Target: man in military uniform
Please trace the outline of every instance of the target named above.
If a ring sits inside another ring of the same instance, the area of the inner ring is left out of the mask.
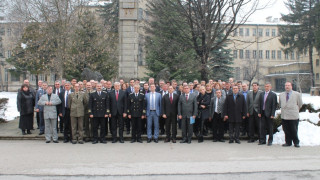
[[[105,135],[106,131],[105,129],[106,117],[107,119],[109,113],[107,109],[109,109],[108,100],[108,94],[102,91],[102,86],[100,83],[96,85],[96,92],[90,94],[89,102],[88,109],[89,107],[90,118],[93,118],[93,142],[91,143],[95,144],[98,143],[98,129],[100,124],[100,142],[105,144],[106,142]]]
[[[76,144],[77,143],[77,139],[76,135],[78,131],[78,135],[79,133],[78,140],[79,144],[83,144],[83,126],[84,114],[84,110],[87,105],[87,99],[86,95],[82,92],[80,92],[80,86],[77,82],[74,86],[74,88],[75,92],[69,95],[68,101],[68,105],[70,110],[71,124],[72,140],[72,144]]]
[[[145,112],[144,94],[139,92],[140,88],[140,86],[139,84],[135,84],[134,87],[134,92],[130,94],[129,93],[128,102],[128,118],[131,119],[132,125],[132,138],[131,143],[137,142],[142,143],[141,137],[141,133],[142,123],[141,119],[144,119],[146,110]]]
[[[88,110],[88,106],[85,106],[84,111],[84,132],[86,139],[85,137],[85,142],[89,142],[91,140],[92,136],[92,129],[93,125],[92,120],[90,117],[90,114]],[[92,90],[92,86],[90,82],[87,82],[86,85],[86,91],[84,91],[85,97],[86,95],[87,100],[89,100],[90,94],[96,91]]]

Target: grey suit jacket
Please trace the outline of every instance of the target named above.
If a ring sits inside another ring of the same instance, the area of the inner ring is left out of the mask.
[[[254,98],[253,100],[253,91],[248,92],[246,101],[247,103],[248,113],[251,115],[253,115],[253,111],[254,109],[256,113],[259,113],[260,111],[260,105],[259,101],[260,95],[262,92],[261,90],[258,90],[256,96],[255,100]]]
[[[216,97],[211,98],[210,107],[210,115],[209,117],[213,118],[214,112],[215,114],[216,102],[216,98],[218,97],[214,96]],[[220,103],[221,109],[221,117],[223,117],[223,110],[225,99],[224,95],[223,97],[222,95],[221,98],[219,100],[218,106]]]
[[[281,108],[281,118],[287,120],[298,120],[299,118],[299,111],[303,104],[301,94],[293,90],[288,101],[286,101],[286,92],[282,92],[279,96],[279,104]]]
[[[192,116],[197,116],[198,111],[197,98],[196,94],[192,93],[193,94],[189,94],[188,101],[187,101],[184,93],[180,96],[178,104],[178,113],[179,117],[181,114],[182,118],[190,118]]]
[[[51,105],[45,105],[46,102],[48,102],[48,95],[46,94],[41,96],[41,97],[38,102],[38,105],[44,106],[43,113],[44,111],[44,119],[56,119],[57,117],[57,107],[55,107],[61,103],[61,101],[58,95],[52,93],[51,95],[50,102],[53,104]]]

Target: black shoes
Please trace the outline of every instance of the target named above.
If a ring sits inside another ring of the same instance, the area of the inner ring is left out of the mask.
[[[182,141],[179,142],[181,143],[187,143],[187,141],[186,140],[182,140]]]
[[[294,147],[299,148],[301,146],[299,144],[295,144]]]
[[[154,139],[154,142],[157,143],[158,143],[158,139]]]
[[[65,138],[64,143],[68,143],[70,141],[66,139]]]
[[[92,143],[93,144],[97,144],[99,142],[97,140],[93,140]]]
[[[106,140],[102,140],[102,141],[99,142],[105,144],[108,142]]]
[[[124,143],[124,140],[122,139],[119,140],[120,143]]]
[[[24,131],[22,131],[22,135],[26,135],[26,132]]]
[[[281,146],[286,147],[290,147],[292,145],[290,144],[286,144],[286,143]]]
[[[77,141],[72,141],[71,140],[72,144],[77,144]]]
[[[272,146],[272,142],[268,142],[267,146],[268,144],[268,146]]]
[[[229,140],[230,145],[232,143],[234,143],[234,140]]]
[[[149,139],[148,138],[147,143],[151,143],[151,139]]]
[[[240,140],[236,140],[234,141],[238,144],[241,144]]]
[[[176,139],[172,139],[172,143],[176,143]]]
[[[116,143],[117,141],[117,139],[113,139],[112,142],[112,143]]]
[[[254,143],[256,141],[254,139],[250,139],[249,141],[248,139],[248,143]]]
[[[186,143],[191,144],[191,140],[187,140],[189,141]]]
[[[132,139],[131,142],[132,143],[136,142],[136,140],[134,139]]]
[[[144,142],[140,139],[138,139],[137,142],[142,143]]]
[[[46,141],[46,143],[50,143],[52,141]]]
[[[54,140],[53,142],[55,143],[59,143],[58,140]]]
[[[221,142],[225,142],[225,140],[221,139],[217,141]]]
[[[27,134],[32,134],[30,130],[27,130]]]
[[[166,143],[171,141],[170,140],[169,138],[168,138],[166,138],[164,142]]]
[[[199,138],[201,139],[198,139],[198,143],[202,143],[203,142],[203,138]]]
[[[40,131],[39,135],[43,135],[45,133],[41,132]]]

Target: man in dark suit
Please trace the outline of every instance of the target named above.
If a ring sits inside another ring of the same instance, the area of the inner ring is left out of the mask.
[[[226,96],[233,93],[232,91],[231,84],[232,83],[226,82],[225,87],[227,88],[224,89]]]
[[[62,118],[59,118],[59,105],[57,105],[56,109],[57,109],[57,132],[59,132],[59,129],[62,134],[63,132],[63,122]],[[54,94],[58,95],[59,98],[60,94],[63,90],[64,89],[60,87],[60,81],[56,80],[58,81],[55,81],[53,93]],[[61,122],[59,123],[58,122],[58,121]],[[58,125],[59,124],[59,127],[58,126]]]
[[[248,111],[247,116],[249,119],[249,125],[248,134],[250,139],[249,139],[248,143],[251,143],[255,141],[254,134],[255,136],[255,132],[258,132],[258,138],[259,136],[260,118],[259,119],[258,114],[260,111],[260,95],[262,91],[260,90],[259,89],[259,85],[257,82],[253,82],[255,83],[252,83],[253,91],[248,92],[247,97],[247,103]]]
[[[147,118],[143,118],[145,119],[142,119],[142,134],[147,134]],[[149,93],[150,93],[149,86],[148,82],[145,82],[143,85],[142,91],[141,92],[145,95]]]
[[[271,90],[271,83],[267,82],[266,84],[265,82],[265,91],[260,94],[260,111],[258,115],[261,119],[260,130],[260,136],[259,145],[267,144],[266,143],[266,128],[269,134],[268,145],[268,146],[272,146],[273,136],[273,121],[275,114],[277,103],[277,95],[273,92]]]
[[[113,137],[112,143],[116,143],[117,141],[117,126],[119,126],[119,141],[120,143],[124,143],[123,136],[123,129],[124,125],[123,118],[124,118],[128,115],[126,114],[127,110],[127,99],[126,92],[120,90],[120,84],[119,82],[115,82],[114,84],[114,88],[115,90],[110,92],[109,95],[109,99],[110,111],[109,118],[111,115],[111,121],[112,139]]]
[[[71,89],[71,83],[68,81],[64,84],[65,88],[59,95],[61,102],[59,110],[59,116],[61,120],[62,118],[64,125],[64,143],[66,143],[70,141],[71,139],[71,123],[70,114],[70,110],[68,107],[68,101],[69,95],[74,91],[72,90]]]
[[[98,83],[96,86],[96,92],[90,93],[90,95],[88,107],[88,111],[90,114],[90,118],[94,119],[93,120],[93,142],[91,143],[95,144],[98,143],[98,130],[100,124],[100,143],[106,143],[105,135],[106,133],[105,126],[107,116],[108,118],[109,109],[108,98],[108,94],[102,91],[102,84]]]
[[[193,133],[193,122],[192,124],[190,118],[191,116],[194,120],[195,119],[198,112],[197,98],[195,94],[191,94],[190,92],[190,88],[188,85],[184,85],[183,89],[184,93],[180,95],[178,105],[178,116],[181,120],[182,138],[183,138],[181,142],[179,143],[186,143],[190,144]]]
[[[164,135],[165,131],[165,120],[162,116],[161,118],[160,116],[159,121],[160,135]],[[162,86],[162,90],[158,93],[160,93],[162,98],[167,94],[168,94],[168,89],[167,91],[168,87],[167,84],[163,84]]]
[[[247,113],[246,104],[246,103],[245,99],[243,95],[239,93],[239,89],[237,85],[233,85],[233,93],[226,96],[223,113],[224,113],[224,120],[228,120],[229,122],[229,136],[230,138],[229,143],[233,143],[234,141],[239,144],[240,144],[239,136],[240,134],[240,126]]]
[[[176,143],[177,127],[177,121],[178,107],[179,95],[176,94],[175,95],[173,86],[169,86],[168,91],[169,91],[168,94],[165,94],[162,99],[162,116],[165,121],[166,131],[166,137],[165,142],[170,142],[171,138],[173,143]],[[172,128],[172,137],[171,134],[171,126]]]
[[[135,84],[134,87],[134,92],[129,95],[128,98],[128,111],[127,109],[128,114],[128,118],[131,119],[132,125],[132,136],[131,143],[138,142],[142,143],[141,134],[141,119],[144,119],[146,111],[145,108],[144,94],[142,93],[140,93],[140,86],[139,84]]]
[[[224,129],[223,112],[223,108],[225,101],[225,97],[222,96],[222,90],[218,89],[216,91],[216,97],[215,95],[212,99],[211,97],[210,108],[210,112],[209,121],[213,120],[212,121],[213,137],[213,142],[217,142],[217,141],[221,142],[225,142],[224,139]]]

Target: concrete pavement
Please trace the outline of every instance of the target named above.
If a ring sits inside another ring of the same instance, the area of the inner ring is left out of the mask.
[[[34,178],[43,179],[77,179],[77,177],[87,177],[95,179],[110,177],[117,177],[121,179],[162,179],[187,179],[191,177],[207,178],[208,177],[222,179],[257,179],[256,177],[262,177],[258,179],[299,179],[300,178],[319,179],[320,175],[320,147],[305,147],[297,148],[291,147],[285,148],[278,145],[268,146],[259,146],[255,143],[251,144],[242,141],[242,144],[214,143],[210,141],[206,141],[200,144],[195,141],[190,144],[154,143],[132,144],[127,141],[123,144],[113,144],[111,143],[94,145],[90,143],[73,145],[69,143],[47,144],[42,141],[12,141],[0,140],[0,179],[11,179],[23,177],[22,179]]]

